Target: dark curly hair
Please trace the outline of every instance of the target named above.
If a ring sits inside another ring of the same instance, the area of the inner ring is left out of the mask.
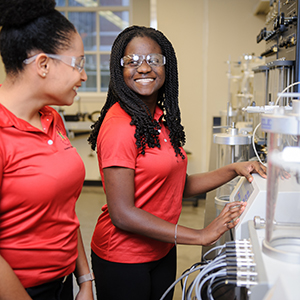
[[[165,71],[165,82],[159,92],[157,103],[164,113],[163,120],[170,131],[169,136],[176,155],[180,155],[184,159],[185,157],[180,149],[185,143],[185,134],[181,122],[181,118],[178,103],[178,76],[176,55],[172,45],[168,39],[159,31],[152,28],[137,26],[131,26],[122,31],[117,37],[112,47],[110,62],[110,79],[109,88],[106,101],[101,111],[99,119],[92,126],[92,131],[88,140],[93,150],[95,150],[97,142],[97,137],[102,123],[109,108],[118,101],[123,110],[130,116],[132,120],[130,124],[136,126],[135,136],[137,148],[141,149],[141,153],[145,155],[145,148],[147,144],[149,148],[160,147],[159,138],[159,132],[160,126],[158,122],[154,121],[147,106],[125,83],[123,77],[123,70],[120,64],[120,61],[129,42],[135,37],[148,37],[157,42],[166,58]]]
[[[63,16],[60,12],[55,9],[55,0],[0,0],[0,27],[2,26],[0,33],[0,50],[6,73],[14,75],[22,71],[24,67],[23,61],[28,57],[32,51],[37,50],[47,53],[56,54],[59,50],[68,49],[70,45],[71,35],[76,32],[74,25]]]

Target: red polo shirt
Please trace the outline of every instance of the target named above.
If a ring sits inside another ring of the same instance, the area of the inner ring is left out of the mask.
[[[100,129],[97,142],[99,165],[104,188],[105,190],[105,184],[103,174],[103,168],[114,166],[118,166],[133,169],[135,170],[135,203],[136,207],[140,208],[156,216],[174,224],[177,223],[181,210],[182,198],[186,175],[187,159],[183,160],[180,156],[176,157],[169,138],[169,130],[165,127],[161,121],[162,112],[160,108],[156,107],[154,119],[160,121],[161,131],[159,136],[161,148],[152,148],[146,147],[144,156],[136,148],[134,133],[136,128],[130,125],[131,117],[116,103],[109,110]],[[103,259],[110,261],[124,263],[143,263],[158,260],[165,256],[175,244],[161,242],[144,236],[123,231],[115,227],[112,223],[108,212],[107,205],[104,205],[102,209],[103,213],[99,217],[93,236],[91,245],[94,252]]]
[[[77,257],[77,231],[79,224],[75,211],[75,203],[81,191],[85,174],[83,162],[67,138],[63,123],[59,115],[53,108],[45,107],[40,111],[42,124],[44,132],[32,126],[24,120],[18,118],[8,110],[0,104],[0,253],[10,265],[25,287],[32,287],[61,277],[74,271]]]

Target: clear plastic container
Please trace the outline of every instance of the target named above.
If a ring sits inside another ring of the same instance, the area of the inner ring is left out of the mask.
[[[216,165],[218,169],[226,165],[237,162],[245,161],[249,160],[249,149],[251,142],[251,135],[238,133],[238,130],[233,123],[231,127],[227,129],[226,133],[219,133],[214,135],[214,141],[217,145],[217,150]],[[239,179],[237,176],[236,178],[221,186],[216,190],[215,204],[216,210],[216,215],[219,215],[221,211],[224,207],[229,201],[230,196]]]
[[[293,100],[293,111],[287,111],[282,107],[271,115],[262,115],[262,129],[266,131],[268,135],[268,163],[267,186],[267,193],[265,238],[262,245],[264,253],[274,258],[284,261],[294,263],[300,263],[300,104],[299,100]]]

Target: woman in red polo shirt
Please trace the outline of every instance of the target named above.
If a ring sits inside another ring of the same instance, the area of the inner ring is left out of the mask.
[[[3,0],[0,4],[0,50],[7,76],[0,89],[0,299],[27,300],[73,300],[72,275],[74,271],[81,288],[76,299],[93,300],[91,279],[92,279],[82,243],[78,221],[75,211],[75,203],[81,191],[85,175],[83,162],[67,137],[63,122],[58,113],[47,105],[71,105],[81,83],[87,79],[84,69],[84,52],[82,40],[75,28],[63,15],[55,9],[55,0]]]
[[[182,147],[185,142],[185,136],[181,122],[178,100],[178,81],[176,56],[172,45],[162,33],[150,28],[133,26],[124,30],[116,39],[112,48],[110,64],[111,79],[106,103],[89,139],[93,149],[97,148],[100,171],[108,203],[102,208],[103,212],[98,220],[91,243],[93,269],[95,276],[98,299],[113,300],[121,299],[140,300],[157,300],[174,281],[176,273],[176,244],[207,245],[214,243],[223,233],[237,224],[239,220],[233,221],[244,210],[244,205],[237,202],[228,204],[217,218],[206,228],[199,230],[176,225],[182,208],[182,197],[189,197],[212,190],[239,175],[245,176],[251,181],[251,172],[258,172],[265,177],[265,167],[255,162],[236,163],[206,174],[186,175],[187,157]],[[172,299],[171,292],[166,299]]]

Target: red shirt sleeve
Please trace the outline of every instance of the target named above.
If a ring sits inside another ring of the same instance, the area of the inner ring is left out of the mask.
[[[122,116],[118,117],[113,117],[109,118],[102,124],[97,143],[98,149],[98,157],[101,162],[102,168],[110,167],[115,166],[124,167],[128,168],[135,169],[136,162],[136,158],[138,153],[136,144],[135,143],[136,140],[134,136],[135,132],[135,126],[130,126],[130,119]]]

